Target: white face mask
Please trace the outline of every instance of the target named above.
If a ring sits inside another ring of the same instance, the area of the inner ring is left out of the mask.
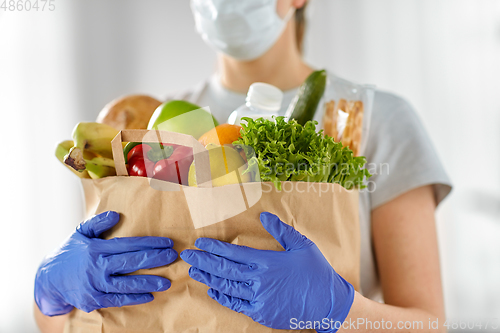
[[[216,50],[224,53],[229,56],[239,60],[253,60],[261,56],[271,48],[280,37],[287,23],[296,9],[292,7],[284,19],[280,18],[276,11],[277,0],[191,0],[191,7],[194,14],[197,30],[205,41]]]

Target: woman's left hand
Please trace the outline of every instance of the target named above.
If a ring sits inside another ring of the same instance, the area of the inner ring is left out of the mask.
[[[200,238],[194,243],[200,250],[186,250],[181,253],[181,258],[192,266],[189,271],[190,277],[209,286],[208,295],[222,305],[251,317],[255,321],[273,329],[289,329],[298,328],[299,323],[321,322],[323,326],[315,328],[320,332],[333,332],[334,323],[338,321],[337,328],[341,325],[349,313],[354,297],[354,287],[337,274],[314,243],[290,226],[280,221],[278,217],[269,213],[262,213],[260,219],[263,226],[283,247],[286,251],[259,250],[227,243],[209,238]]]

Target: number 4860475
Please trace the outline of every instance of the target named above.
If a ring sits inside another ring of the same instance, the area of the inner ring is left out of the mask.
[[[55,11],[55,0],[4,0],[0,6],[0,10],[13,12],[14,11]]]

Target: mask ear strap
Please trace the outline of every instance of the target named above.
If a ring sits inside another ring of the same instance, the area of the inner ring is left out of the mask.
[[[284,23],[287,23],[292,17],[295,13],[296,9],[294,6],[292,6],[286,15],[283,20]]]

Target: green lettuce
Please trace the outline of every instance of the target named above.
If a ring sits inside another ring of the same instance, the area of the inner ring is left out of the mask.
[[[358,188],[365,188],[364,180],[372,175],[364,167],[366,161],[365,157],[355,157],[350,149],[342,146],[341,142],[336,142],[329,136],[323,135],[323,131],[316,132],[317,121],[308,121],[303,127],[294,120],[286,121],[284,117],[275,117],[274,121],[261,118],[255,120],[245,117],[246,124],[242,123],[241,138],[233,143],[237,147],[244,150],[247,156],[248,164],[247,172],[260,174],[260,180],[274,183],[277,189],[281,190],[281,181],[296,181],[337,183],[347,189]]]

